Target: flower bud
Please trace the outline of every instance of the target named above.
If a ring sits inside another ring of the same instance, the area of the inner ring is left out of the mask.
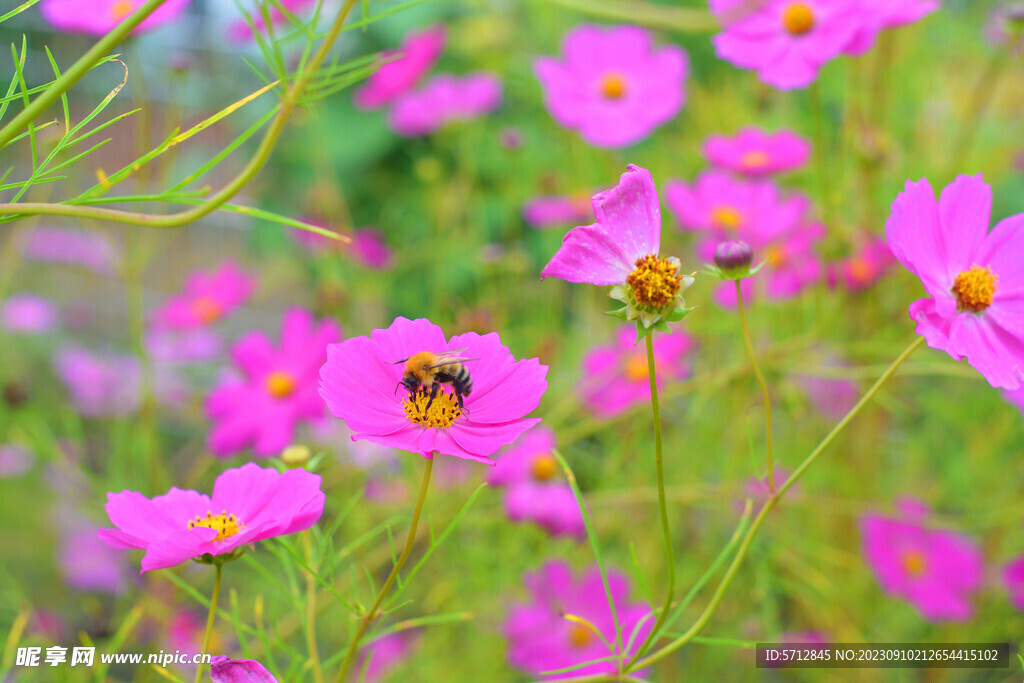
[[[284,449],[280,457],[283,462],[289,467],[300,467],[310,460],[312,453],[308,447],[301,445],[293,445]]]
[[[750,275],[750,268],[753,258],[753,253],[751,247],[743,241],[729,241],[718,244],[714,257],[715,265],[720,269],[722,277],[729,279],[740,279]]]

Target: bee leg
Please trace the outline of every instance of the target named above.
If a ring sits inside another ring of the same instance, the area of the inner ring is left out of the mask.
[[[461,392],[456,391],[455,393],[460,411],[465,414],[469,414],[468,413],[464,406],[464,400],[463,396]]]
[[[432,404],[433,401],[436,397],[441,386],[435,382],[432,386],[429,399],[424,411],[428,410]]]

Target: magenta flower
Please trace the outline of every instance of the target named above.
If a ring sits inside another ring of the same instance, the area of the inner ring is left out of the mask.
[[[412,646],[411,638],[406,634],[396,632],[376,639],[364,646],[364,652],[360,664],[355,670],[362,671],[365,662],[368,658],[370,661],[365,674],[361,679],[367,683],[374,683],[380,680],[392,669],[408,656]]]
[[[1024,555],[1013,560],[1005,566],[1002,575],[1003,582],[1010,594],[1010,601],[1017,609],[1024,610]]]
[[[715,35],[712,40],[718,56],[740,68],[755,70],[761,80],[782,90],[804,88],[815,80],[822,65],[841,53],[861,29],[863,21],[857,0],[766,0],[756,9],[726,25],[725,32]],[[722,8],[727,3],[712,3],[711,10],[721,20],[734,17]]]
[[[814,375],[812,370],[811,374],[795,374],[793,378],[795,382],[807,395],[813,407],[823,416],[831,420],[837,421],[846,415],[861,396],[861,390],[856,382],[846,378]],[[833,354],[826,353],[819,366],[823,368],[842,368],[849,365]]]
[[[513,666],[534,675],[588,661],[620,654],[621,650],[617,644],[615,626],[597,567],[593,566],[578,580],[574,579],[570,567],[562,561],[550,561],[538,571],[525,576],[524,581],[531,596],[531,602],[513,607],[504,625],[504,631],[509,641],[509,660]],[[627,602],[629,589],[628,578],[614,571],[608,571],[608,580],[625,643],[643,619],[652,613],[646,604]],[[615,661],[604,661],[560,674],[545,676],[551,680],[618,671]],[[649,617],[639,629],[626,656],[631,655],[645,639],[655,621]],[[563,613],[576,616],[589,621],[616,650],[610,652],[598,635],[584,625],[564,618]]]
[[[196,271],[189,275],[183,293],[170,299],[153,313],[154,325],[159,328],[186,329],[207,326],[223,318],[248,300],[256,286],[256,279],[239,269],[232,261],[225,261],[214,271],[209,273]]]
[[[394,104],[389,114],[389,126],[400,135],[411,137],[427,135],[438,130],[450,122],[472,120],[498,108],[502,99],[502,88],[500,80],[492,74],[483,71],[460,77],[448,74],[438,75],[418,89],[401,96]]]
[[[1017,408],[1024,414],[1024,382],[1019,389],[1013,390],[1005,390],[1001,392],[1002,397]]]
[[[227,456],[251,444],[255,455],[264,456],[277,454],[292,442],[296,425],[300,420],[314,420],[325,415],[324,406],[317,392],[316,379],[318,369],[325,359],[327,346],[341,338],[340,328],[332,321],[326,320],[317,325],[309,313],[300,309],[290,309],[283,317],[280,349],[276,349],[263,333],[251,332],[243,336],[232,349],[232,357],[244,376],[240,379],[231,379],[214,389],[206,401],[206,413],[215,424],[208,440],[209,449],[219,456]]]
[[[1024,47],[1024,3],[1019,0],[1007,0],[998,4],[991,14],[986,32],[990,41],[998,46],[1004,44],[1016,54]],[[1016,166],[1019,171],[1024,167],[1020,155],[1018,155]]]
[[[382,233],[374,227],[355,230],[352,235],[352,242],[350,246],[352,256],[361,264],[371,269],[388,269],[393,266],[394,258],[393,252],[386,242]]]
[[[141,565],[141,572],[174,566],[190,559],[228,555],[245,545],[276,536],[291,534],[307,529],[318,521],[323,511],[325,497],[320,488],[320,476],[299,468],[280,473],[272,468],[264,469],[252,462],[240,467],[227,470],[216,478],[212,496],[172,487],[168,493],[150,499],[137,492],[108,493],[106,510],[115,528],[98,530],[99,537],[114,548],[146,550]]]
[[[693,284],[693,277],[681,273],[681,265],[675,257],[660,258],[661,212],[656,188],[650,172],[643,168],[630,164],[617,186],[592,196],[592,205],[597,223],[574,228],[567,233],[560,248],[541,273],[541,279],[551,276],[573,282],[600,285],[615,285],[610,296],[626,304],[626,320],[640,320],[646,329],[662,321],[676,321],[683,316],[679,314],[685,305],[681,292]]]
[[[939,0],[860,0],[861,28],[843,51],[848,54],[861,55],[871,49],[877,36],[882,30],[902,26],[917,21],[940,8]]]
[[[102,234],[70,229],[43,226],[34,229],[28,239],[23,251],[25,260],[68,264],[81,266],[102,275],[109,275],[114,273],[121,259],[121,250]]]
[[[1024,213],[1007,218],[988,231],[992,197],[991,188],[978,176],[960,176],[944,189],[938,202],[927,179],[916,182],[907,181],[906,188],[895,200],[885,228],[889,246],[901,264],[920,278],[929,297],[917,300],[909,308],[910,318],[917,322],[917,333],[923,335],[931,348],[946,351],[955,361],[964,358],[995,388],[1018,389],[1024,372],[1024,265],[1019,256],[1024,246]]]
[[[529,200],[523,207],[522,213],[524,221],[533,227],[542,229],[570,225],[577,225],[585,221],[590,221],[595,218],[589,197],[582,195],[575,196],[540,196]]]
[[[860,519],[865,560],[888,595],[910,601],[924,618],[933,621],[964,621],[972,616],[974,610],[967,596],[980,588],[983,576],[983,564],[981,552],[972,540],[949,531],[929,529],[923,522],[928,510],[914,501],[903,505],[898,518],[892,518],[870,513]]]
[[[181,331],[165,329],[155,329],[146,334],[145,345],[148,356],[160,364],[181,364],[207,361],[217,358],[222,352],[223,340],[219,334],[207,328],[200,327]]]
[[[62,577],[65,584],[77,590],[102,592],[117,595],[124,593],[129,584],[125,553],[106,544],[97,536],[98,526],[93,520],[83,515],[79,507],[75,506],[63,510],[59,515],[60,531],[58,557]]]
[[[592,348],[584,357],[582,363],[582,380],[579,388],[584,403],[602,417],[612,417],[641,404],[649,404],[651,399],[646,351],[642,345],[635,345],[635,336],[628,327],[619,330],[613,343]],[[659,392],[664,391],[664,383],[689,376],[691,369],[685,357],[695,347],[692,340],[684,331],[676,330],[670,335],[658,335],[653,342]]]
[[[56,308],[48,299],[27,293],[21,293],[10,296],[0,304],[0,327],[10,332],[22,334],[41,334],[52,330],[58,325],[58,313]]]
[[[657,127],[668,122],[678,114],[685,101],[684,82],[688,75],[688,58],[683,48],[669,45],[655,50],[650,32],[637,27],[625,26],[605,28],[583,24],[568,32],[561,43],[564,60],[543,56],[534,62],[534,70],[544,90],[545,105],[557,123],[566,128],[578,131],[586,142],[597,147],[612,148],[628,146],[644,139]]]
[[[277,679],[260,663],[254,660],[234,659],[222,655],[218,655],[211,658],[211,668],[210,672],[212,683],[278,683]]]
[[[57,351],[54,358],[54,369],[57,376],[67,387],[76,410],[86,416],[121,415],[134,412],[138,408],[141,388],[141,365],[137,357],[94,353],[81,348],[69,347]]]
[[[530,520],[545,528],[554,536],[563,534],[583,538],[586,533],[584,521],[571,488],[561,475],[557,461],[552,454],[556,441],[554,433],[543,427],[536,427],[528,432],[516,443],[500,453],[488,478],[488,485],[506,487],[504,502],[506,514],[514,521]]]
[[[745,127],[732,138],[720,135],[712,135],[704,142],[704,154],[712,165],[731,170],[744,175],[754,177],[761,177],[793,170],[803,166],[811,154],[811,144],[806,140],[791,130],[784,130],[770,134],[757,127]]]
[[[493,464],[489,457],[541,420],[522,417],[536,409],[548,385],[545,379],[548,368],[535,359],[516,361],[495,332],[482,336],[472,331],[447,340],[441,328],[424,319],[412,320],[399,317],[386,329],[373,330],[370,336],[353,338],[328,347],[328,359],[320,371],[320,394],[334,416],[343,419],[353,432],[352,440],[365,439],[432,458],[437,453]],[[413,394],[399,385],[405,370],[400,361],[424,352],[434,354],[461,349],[459,355],[468,359],[464,364],[471,376],[471,391],[463,396],[463,406],[444,384],[432,400],[425,386]]]
[[[372,73],[364,86],[357,90],[354,96],[354,102],[360,109],[374,109],[389,104],[410,90],[420,78],[430,70],[442,54],[446,40],[445,30],[442,25],[434,25],[420,32],[410,33],[404,40],[402,45],[397,51],[384,53],[383,57],[389,60]]]
[[[83,33],[100,36],[109,32],[144,4],[144,0],[43,0],[40,4],[40,10],[45,20],[56,30],[73,33]],[[131,32],[136,33],[156,28],[177,18],[191,0],[166,0]]]

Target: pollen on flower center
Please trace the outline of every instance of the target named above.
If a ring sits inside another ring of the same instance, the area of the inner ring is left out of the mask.
[[[682,277],[678,261],[674,259],[660,259],[655,255],[649,254],[638,259],[635,263],[635,270],[626,278],[626,283],[632,290],[637,304],[659,309],[664,307],[673,301],[681,289]]]
[[[111,6],[110,13],[112,17],[115,21],[120,21],[136,10],[136,3],[132,0],[119,0]]]
[[[927,563],[925,557],[918,551],[914,550],[904,553],[901,558],[900,562],[904,570],[912,577],[919,577],[924,573],[927,567]]]
[[[850,261],[848,267],[849,275],[854,284],[863,285],[869,283],[875,274],[874,264],[864,257],[859,257]]]
[[[540,482],[544,482],[553,478],[557,472],[558,467],[557,462],[551,454],[547,453],[542,453],[534,457],[531,466],[531,472],[533,479]]]
[[[743,216],[740,211],[734,207],[725,205],[714,208],[711,212],[712,221],[716,227],[726,230],[735,231],[741,226]]]
[[[425,387],[409,395],[403,402],[403,408],[408,418],[415,423],[430,428],[444,428],[448,427],[463,414],[454,395],[441,389],[431,402],[430,393]]]
[[[765,251],[765,257],[769,264],[775,267],[783,266],[787,260],[787,255],[784,249],[777,246],[770,246]]]
[[[600,86],[602,95],[607,99],[616,100],[620,99],[625,96],[627,88],[627,83],[625,78],[619,73],[608,73],[601,79]]]
[[[959,311],[982,312],[992,304],[994,293],[996,289],[997,275],[989,268],[973,265],[970,269],[959,273],[956,277],[951,291],[956,298]]]
[[[807,2],[791,2],[786,7],[783,13],[783,23],[787,32],[793,35],[802,35],[810,31],[813,27],[815,23],[815,18],[813,10]]]
[[[208,296],[201,296],[192,303],[192,311],[201,323],[210,323],[220,318],[224,311],[223,307],[219,302]]]
[[[198,527],[204,527],[216,530],[219,533],[211,540],[219,541],[237,534],[244,525],[234,514],[228,514],[226,510],[222,510],[220,514],[214,515],[208,510],[204,518],[197,515],[194,520],[189,520],[187,528],[192,529]]]
[[[753,169],[761,168],[767,165],[770,161],[770,156],[765,152],[761,150],[753,150],[745,153],[741,158],[740,163],[744,168]]]
[[[293,376],[287,372],[279,371],[274,371],[268,375],[265,381],[265,386],[268,393],[275,398],[285,398],[292,394],[295,389],[296,382]]]
[[[646,355],[642,353],[631,356],[627,361],[625,367],[625,374],[628,379],[634,381],[645,380],[648,376],[648,363]]]
[[[593,640],[594,635],[590,629],[583,625],[578,623],[573,623],[570,628],[569,635],[570,645],[575,648],[581,648],[587,646]]]

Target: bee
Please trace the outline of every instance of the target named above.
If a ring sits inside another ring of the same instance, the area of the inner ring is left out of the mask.
[[[439,391],[441,383],[452,385],[460,410],[465,411],[463,398],[472,392],[472,379],[464,363],[476,359],[463,357],[458,355],[466,349],[458,349],[437,353],[421,351],[408,358],[396,361],[391,364],[406,364],[402,377],[396,388],[396,393],[399,386],[403,386],[412,394],[421,389],[430,388],[430,396],[425,408],[429,408]]]

